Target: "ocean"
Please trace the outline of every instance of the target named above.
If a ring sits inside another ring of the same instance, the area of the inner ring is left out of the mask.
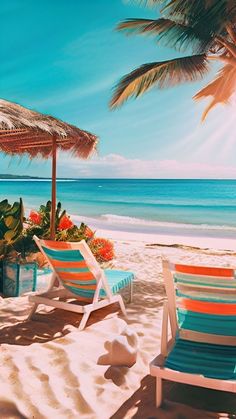
[[[146,233],[180,235],[190,235],[212,237],[232,238],[236,237],[236,180],[178,180],[126,179],[83,179],[79,180],[57,181],[57,198],[75,221],[84,221],[94,228],[103,228]],[[35,208],[50,199],[51,187],[50,181],[44,180],[0,180],[0,200],[7,198],[12,203],[22,197],[26,209]]]

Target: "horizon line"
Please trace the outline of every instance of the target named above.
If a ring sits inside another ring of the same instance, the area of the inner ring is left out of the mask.
[[[213,177],[207,178],[209,177],[203,178],[170,178],[172,177],[164,178],[139,178],[134,177],[130,178],[120,177],[103,177],[99,178],[93,177],[58,177],[57,180],[90,180],[141,180],[139,181],[146,180],[166,180],[166,181],[170,180],[174,180],[178,181],[179,180],[190,181],[197,180],[195,181],[206,180],[210,181],[228,180],[232,180],[232,181],[236,180],[236,178],[211,178]],[[1,175],[0,173],[0,180],[17,180],[15,179],[22,180],[51,180],[51,177],[44,177],[25,175],[10,175],[5,174]],[[6,176],[7,177],[2,177],[2,176]]]

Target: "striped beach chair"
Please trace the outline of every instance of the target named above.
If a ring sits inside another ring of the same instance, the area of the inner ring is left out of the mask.
[[[162,379],[236,393],[236,281],[234,268],[196,266],[173,264],[163,259],[163,274],[167,297],[164,307],[162,324],[161,347],[161,353],[150,363],[150,374],[156,377],[156,406],[160,406],[162,402]],[[170,324],[171,334],[171,339],[168,340],[168,324]]]
[[[38,305],[42,304],[83,314],[82,319],[80,323],[79,330],[83,330],[92,311],[96,310],[117,302],[120,306],[121,310],[125,316],[126,312],[122,297],[118,294],[118,291],[128,286],[130,291],[130,302],[132,298],[132,283],[134,276],[132,272],[115,270],[104,270],[100,267],[87,244],[84,240],[77,242],[58,242],[47,240],[41,240],[34,235],[34,239],[40,250],[47,260],[53,271],[51,282],[46,292],[29,296],[29,300],[33,305],[28,318],[30,319],[36,310]],[[59,299],[76,299],[76,304],[71,303]]]

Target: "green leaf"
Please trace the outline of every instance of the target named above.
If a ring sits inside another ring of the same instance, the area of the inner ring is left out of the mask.
[[[10,242],[14,240],[16,234],[14,230],[8,230],[4,235],[4,239],[8,242]]]
[[[4,221],[6,226],[10,229],[14,229],[18,223],[18,220],[12,216],[10,215],[6,217],[5,216]]]
[[[0,202],[0,216],[3,212],[4,214],[10,207],[11,209],[11,205],[9,204],[7,199],[6,199]]]
[[[58,225],[60,221],[66,214],[66,210],[63,210],[58,219]]]
[[[137,97],[153,87],[157,87],[161,88],[170,87],[183,82],[195,81],[202,78],[208,71],[208,63],[205,55],[194,55],[196,56],[184,57],[161,62],[156,62],[143,65],[130,73],[123,78],[121,80],[116,87],[113,97],[110,104],[111,108],[119,106],[130,97]]]
[[[183,23],[195,28],[201,35],[206,34],[219,34],[228,22],[235,18],[236,8],[236,3],[233,4],[232,0],[216,0],[212,1],[208,0],[172,0],[167,2],[165,7],[161,11],[166,15],[177,22]]]
[[[190,47],[192,48],[193,52],[198,53],[205,51],[212,42],[212,38],[211,34],[206,34],[203,36],[196,30],[190,26],[186,26],[169,19],[161,18],[156,20],[148,19],[128,19],[120,23],[117,27],[118,30],[124,32],[128,35],[140,34],[148,36],[153,36],[158,43],[162,43],[166,46],[173,47],[179,50],[185,50]]]
[[[46,206],[46,212],[50,212],[51,210],[51,201],[47,201]]]
[[[60,217],[60,215],[61,207],[62,207],[60,202],[58,202],[56,210],[55,218],[56,222],[57,223]]]

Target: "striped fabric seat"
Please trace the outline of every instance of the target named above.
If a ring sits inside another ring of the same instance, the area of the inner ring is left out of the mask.
[[[68,249],[68,244],[63,242],[59,242],[60,246],[53,244],[54,249],[50,248],[48,242],[46,248],[46,245],[42,245],[42,249],[49,260],[51,264],[55,270],[63,286],[70,291],[76,295],[83,297],[92,299],[95,291],[97,282],[93,274],[88,267],[88,266],[80,251]]]
[[[130,285],[134,278],[134,274],[133,273],[129,271],[113,270],[104,270],[105,275],[108,281],[111,291],[113,295],[118,293],[121,290]],[[100,294],[101,296],[105,296],[105,290],[101,288]]]
[[[194,374],[199,374],[211,378],[215,378],[225,380],[236,380],[236,346],[218,345],[196,342],[181,339],[177,339],[175,344],[165,362],[165,367],[178,371]]]
[[[236,336],[236,316],[223,315],[217,314],[209,314],[201,313],[197,311],[193,311],[178,309],[178,318],[180,329],[198,332],[206,334],[210,334],[226,336]]]
[[[191,336],[192,341],[182,339],[177,337],[175,346],[167,357],[165,364],[166,367],[181,371],[201,374],[206,377],[210,377],[222,379],[229,379],[236,378],[236,338],[235,345],[227,346],[227,341],[229,345],[229,338],[236,337],[236,281],[233,269],[223,268],[196,267],[176,264],[174,267],[174,272],[173,276],[175,287],[177,315],[180,336],[184,336],[182,332],[184,330],[186,336]],[[199,338],[199,336],[207,342],[210,334],[217,343],[217,336],[221,336],[225,338],[226,345],[209,343],[195,342],[194,338]]]
[[[102,270],[94,257],[85,241],[73,243],[65,242],[57,242],[46,240],[40,240],[35,236],[34,238],[38,246],[47,259],[53,271],[54,275],[53,283],[47,293],[43,296],[31,296],[30,301],[35,303],[40,302],[73,311],[84,312],[84,318],[81,323],[80,330],[84,327],[90,312],[94,310],[116,302],[118,302],[125,315],[125,308],[121,296],[117,294],[120,290],[128,286],[130,289],[130,299],[131,297],[131,288],[134,277],[133,273],[128,271],[112,270]],[[87,306],[83,305],[81,309],[72,308],[70,304],[61,302],[50,297],[49,294],[54,297],[63,296],[61,291],[51,292],[55,282],[55,278],[59,280],[61,288],[70,293],[70,297],[74,297],[87,302]]]
[[[69,250],[66,244],[62,242],[60,248],[56,251],[42,245],[42,248],[45,253],[54,267],[64,287],[75,294],[83,297],[93,299],[97,284],[96,278],[89,268],[85,260],[79,250]],[[134,277],[133,273],[128,271],[112,270],[104,270],[104,272],[113,295],[130,284]],[[100,296],[106,296],[106,291],[102,288],[100,291]]]
[[[177,309],[177,313],[179,328],[194,332],[217,335],[228,336],[236,336],[236,280],[234,274],[234,270],[225,268],[191,267],[192,266],[175,265],[174,277]]]
[[[184,383],[228,391],[236,392],[236,283],[235,270],[231,268],[199,266],[195,266],[171,263],[167,260],[163,260],[163,274],[168,301],[164,307],[160,362],[155,360],[150,365],[152,375],[156,376],[157,394],[156,405],[160,405],[162,401],[161,380],[163,378]],[[172,337],[168,345],[168,316],[170,321]]]

